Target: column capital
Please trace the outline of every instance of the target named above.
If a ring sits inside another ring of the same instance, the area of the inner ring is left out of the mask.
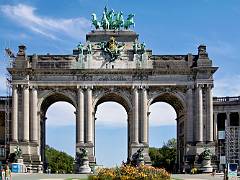
[[[82,86],[77,86],[77,88],[78,92],[82,92],[84,89],[84,87]]]
[[[12,87],[12,89],[18,89],[18,84],[13,84]]]
[[[87,86],[82,86],[82,89],[87,90],[93,90],[93,85],[85,85]]]
[[[207,84],[207,88],[211,89],[215,86],[213,84]]]
[[[38,88],[38,86],[32,86],[34,85],[30,86],[29,85],[29,89],[33,90],[37,90]]]
[[[196,88],[202,89],[204,86],[204,84],[196,84]]]
[[[140,86],[136,85],[134,86],[133,84],[132,89],[133,90],[139,90],[140,88]]]
[[[29,91],[29,86],[28,85],[24,85],[21,87],[25,90],[28,89]]]
[[[188,85],[187,88],[187,90],[193,90],[194,89],[194,85]]]
[[[148,88],[150,87],[146,85],[143,85],[139,86],[139,89],[144,90],[150,89]]]

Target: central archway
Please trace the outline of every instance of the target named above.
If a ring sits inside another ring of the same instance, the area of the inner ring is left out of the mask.
[[[119,93],[113,92],[109,92],[111,93],[104,93],[99,96],[96,99],[94,103],[94,108],[95,120],[98,121],[98,117],[96,113],[98,112],[98,108],[104,106],[102,105],[111,103],[114,107],[122,109],[123,110],[117,111],[120,112],[122,117],[121,118],[125,119],[126,123],[124,128],[126,128],[127,126],[126,134],[127,135],[122,137],[121,136],[121,141],[125,137],[125,140],[127,140],[127,148],[126,146],[127,152],[127,157],[123,157],[125,158],[120,160],[122,161],[123,159],[125,162],[130,155],[129,147],[130,145],[130,123],[129,119],[131,118],[131,104],[127,98],[123,95]],[[116,121],[118,117],[119,119],[119,114],[114,114],[115,119]],[[96,135],[96,123],[97,125],[96,121],[94,125],[95,133],[95,137]],[[98,149],[96,142],[95,144],[95,150]],[[121,162],[117,162],[118,164],[119,166]],[[96,155],[96,159],[98,163],[97,157],[98,158]],[[113,112],[107,112],[110,113],[115,113]],[[101,123],[101,119],[100,121],[99,125]],[[96,141],[96,136],[95,138],[95,143]],[[125,115],[124,113],[125,110]],[[121,134],[123,133],[122,131]]]
[[[127,159],[127,122],[127,114],[123,106],[115,102],[110,101],[99,104],[96,112],[95,131],[96,136],[95,140],[96,160],[97,165],[102,165],[106,167],[110,167],[119,166],[122,162],[122,161]]]

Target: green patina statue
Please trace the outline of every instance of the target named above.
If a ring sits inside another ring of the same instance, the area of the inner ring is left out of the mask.
[[[125,23],[124,22],[124,27],[125,29],[129,29],[132,24],[134,28],[135,24],[133,18],[135,15],[133,14],[129,14]]]
[[[95,29],[99,29],[101,27],[101,23],[97,20],[97,17],[95,13],[93,13],[92,16],[92,24],[94,25]]]
[[[203,160],[211,160],[212,154],[212,153],[209,148],[205,148],[205,149],[201,154]]]
[[[78,50],[80,55],[83,55],[83,50],[84,46],[80,41],[78,45],[77,44],[77,48]]]
[[[22,157],[22,151],[18,145],[17,145],[14,152],[16,156],[16,159],[18,159]]]
[[[95,29],[99,29],[102,28],[105,30],[109,30],[107,29],[114,30],[120,30],[121,28],[128,29],[132,26],[133,26],[134,28],[135,24],[133,19],[135,15],[133,14],[129,14],[125,22],[124,20],[123,13],[121,10],[119,13],[115,13],[113,9],[110,10],[105,6],[101,20],[102,21],[98,21],[95,13],[92,14],[92,24],[94,25]]]

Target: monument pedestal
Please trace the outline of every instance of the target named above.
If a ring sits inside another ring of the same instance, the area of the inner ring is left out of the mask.
[[[83,159],[82,160],[82,165],[80,165],[78,169],[78,173],[83,174],[90,174],[91,173],[91,169],[89,165],[89,161],[87,157]]]
[[[202,165],[201,169],[203,173],[211,173],[213,169],[212,165],[211,164],[211,160],[203,160],[201,165]]]
[[[23,158],[18,158],[17,161],[17,163],[23,164]]]

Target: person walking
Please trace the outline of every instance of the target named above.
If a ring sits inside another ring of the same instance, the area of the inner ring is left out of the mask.
[[[5,180],[5,173],[4,169],[0,164],[0,180]]]
[[[5,174],[5,180],[11,180],[11,171],[8,165],[6,165]]]

